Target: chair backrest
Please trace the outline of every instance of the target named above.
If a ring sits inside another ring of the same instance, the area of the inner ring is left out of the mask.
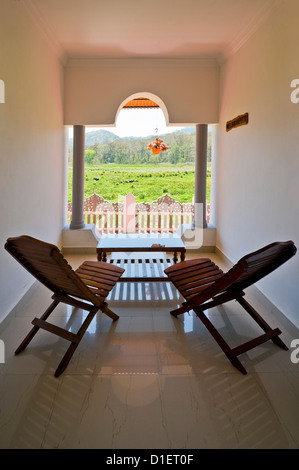
[[[247,255],[242,258],[228,271],[217,280],[205,289],[188,299],[188,303],[192,308],[205,302],[212,297],[224,292],[239,292],[253,284],[277,268],[293,256],[294,256],[297,250],[292,240],[285,242],[275,242]]]
[[[276,269],[296,254],[297,249],[292,241],[287,241],[285,242],[275,242],[247,255],[240,259],[238,263],[225,274],[225,276],[229,276],[234,270],[240,273],[234,281],[228,286],[227,291],[238,290],[242,290],[258,281]]]
[[[7,239],[5,248],[21,265],[43,284],[56,294],[65,294],[87,300],[89,300],[94,303],[96,299],[94,295],[72,269],[56,246],[25,235]]]

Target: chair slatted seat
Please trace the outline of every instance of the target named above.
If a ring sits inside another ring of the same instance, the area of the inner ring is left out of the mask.
[[[269,274],[295,255],[297,249],[292,241],[275,242],[243,257],[230,270],[225,273],[212,261],[207,258],[203,258],[184,261],[167,268],[165,272],[169,279],[178,290],[185,300],[181,306],[170,313],[176,317],[183,313],[193,310],[197,316],[205,325],[233,365],[244,374],[247,373],[237,356],[271,339],[276,344],[286,350],[289,349],[278,336],[282,333],[278,328],[272,329],[259,314],[244,298],[245,294],[244,290]],[[204,313],[204,311],[215,306],[219,305],[232,300],[236,300],[263,330],[265,333],[234,348],[231,348]]]
[[[56,378],[64,371],[95,314],[100,310],[107,315],[114,321],[118,319],[118,315],[110,310],[105,300],[125,270],[119,267],[104,262],[94,261],[84,261],[77,270],[73,270],[57,247],[53,245],[28,236],[25,235],[8,239],[5,245],[5,249],[28,271],[40,282],[53,292],[52,297],[53,301],[41,318],[34,318],[32,322],[34,326],[14,353],[18,354],[25,349],[40,328],[44,329],[72,342],[55,372]],[[52,324],[46,320],[60,302],[85,310],[89,312],[76,334]]]

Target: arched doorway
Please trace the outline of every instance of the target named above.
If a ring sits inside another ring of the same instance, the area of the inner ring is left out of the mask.
[[[166,126],[170,125],[169,124],[169,117],[167,109],[165,103],[156,95],[152,93],[148,92],[139,92],[131,95],[124,99],[120,105],[116,113],[115,123],[116,123],[120,112],[124,109],[161,109],[165,119]]]
[[[73,181],[75,185],[73,189],[73,214],[77,214],[75,219],[72,214],[71,228],[84,228],[84,221],[82,215],[82,186],[78,182],[84,181],[84,171],[82,163],[84,160],[84,140],[85,126],[80,126],[76,125],[74,129],[77,139],[74,139],[74,154]],[[197,141],[196,146],[196,160],[194,204],[204,205],[203,216],[198,216],[198,223],[200,227],[207,227],[205,214],[206,200],[205,178],[206,170],[207,146],[207,124],[196,124]],[[115,117],[115,125],[121,111],[125,109],[160,109],[163,113],[167,126],[169,123],[169,115],[165,103],[158,96],[148,92],[140,92],[130,95],[122,101],[117,110]],[[75,148],[75,142],[77,142],[77,148]],[[196,188],[202,188],[200,192]],[[76,164],[81,161],[81,164]]]

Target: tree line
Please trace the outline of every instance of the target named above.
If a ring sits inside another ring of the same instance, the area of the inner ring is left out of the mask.
[[[172,164],[185,163],[191,163],[195,161],[195,155],[196,137],[195,133],[183,133],[180,131],[160,136],[169,147],[168,152],[162,152],[158,155],[154,155],[150,150],[147,150],[147,146],[151,139],[154,140],[155,136],[144,138],[122,138],[106,143],[96,143],[88,147],[85,151],[85,162],[89,165],[99,165],[112,163],[121,165],[126,164],[134,165],[137,164],[147,164],[168,163]],[[211,137],[209,132],[208,141],[208,161],[211,161]]]

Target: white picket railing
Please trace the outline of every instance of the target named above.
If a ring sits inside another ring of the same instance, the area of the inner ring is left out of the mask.
[[[95,193],[84,201],[84,218],[86,224],[95,224],[100,233],[175,233],[181,224],[191,224],[194,216],[194,205],[191,203],[180,203],[173,198],[166,194],[151,203],[136,203],[136,198],[132,193],[128,193],[125,197],[123,202],[110,202]],[[72,203],[68,203],[68,223],[70,223],[72,210]],[[209,222],[210,212],[210,207],[207,203],[207,222]]]

